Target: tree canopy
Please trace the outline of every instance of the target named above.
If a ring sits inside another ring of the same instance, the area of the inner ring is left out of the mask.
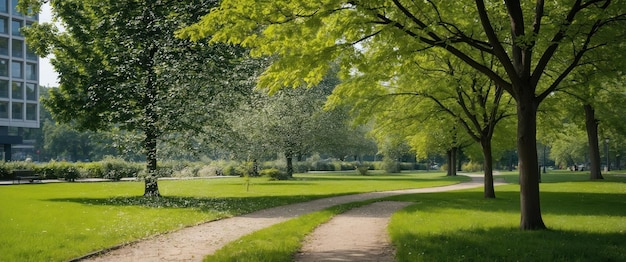
[[[560,89],[562,82],[581,66],[598,58],[609,59],[617,68],[623,68],[623,49],[625,44],[621,40],[625,33],[626,3],[607,0],[533,1],[506,0],[498,2],[472,1],[417,1],[399,0],[377,1],[372,0],[352,1],[330,0],[312,2],[291,0],[279,1],[223,0],[220,6],[193,26],[179,32],[179,36],[200,39],[209,38],[216,42],[236,43],[250,48],[253,55],[278,57],[276,61],[263,73],[258,84],[276,90],[286,86],[315,86],[330,68],[330,61],[338,61],[341,66],[340,74],[345,80],[355,76],[363,76],[363,85],[376,85],[413,72],[405,65],[418,62],[423,54],[444,51],[462,61],[491,80],[515,99],[518,119],[517,139],[520,169],[520,193],[521,215],[520,228],[525,229],[544,229],[539,200],[539,178],[536,146],[537,108],[546,97]],[[495,64],[483,58],[484,53],[493,56]]]
[[[53,23],[36,24],[25,30],[26,41],[40,56],[55,55],[51,62],[59,75],[59,89],[52,92],[50,98],[43,101],[58,122],[69,122],[84,129],[106,129],[114,127],[124,130],[141,131],[144,135],[143,141],[148,173],[145,195],[159,195],[155,173],[157,166],[157,142],[173,132],[201,132],[210,123],[224,123],[219,119],[223,113],[233,108],[241,94],[249,92],[251,85],[250,77],[254,71],[249,63],[243,63],[246,52],[243,48],[222,44],[210,45],[204,41],[193,42],[175,37],[174,32],[196,21],[216,4],[215,0],[174,1],[163,0],[155,1],[128,0],[124,1],[94,0],[51,0],[50,4],[54,15],[65,29],[60,31]],[[43,1],[30,1],[30,8],[35,11]]]

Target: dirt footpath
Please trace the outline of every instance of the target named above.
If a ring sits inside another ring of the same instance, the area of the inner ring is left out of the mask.
[[[396,211],[414,203],[410,202],[397,202],[385,201],[375,203],[357,208],[336,216],[326,223],[317,228],[312,234],[307,237],[300,252],[295,256],[295,261],[302,262],[327,261],[367,261],[388,262],[395,261],[394,256],[394,250],[390,243],[387,231],[387,225],[392,214]]]
[[[402,194],[439,192],[479,187],[483,185],[482,176],[472,176],[472,181],[448,186],[430,188],[375,192],[328,198],[266,209],[241,216],[209,222],[152,238],[98,252],[76,260],[77,261],[113,261],[117,262],[132,261],[200,261],[207,255],[211,254],[228,243],[250,233],[307,213],[318,211],[335,205]],[[394,210],[401,208],[402,203],[388,204],[391,202],[382,202],[390,205],[384,209],[378,204],[371,205],[348,212],[343,215],[352,215],[351,221],[353,225],[372,223],[386,227],[386,220]],[[375,242],[386,238],[377,233],[361,237],[360,242],[366,241],[366,237]],[[317,251],[310,249],[305,253],[324,255],[324,252],[333,252],[325,254],[340,257],[338,251]],[[366,221],[375,216],[384,220]],[[372,250],[366,252],[385,253],[386,251]],[[340,261],[364,261],[359,258],[355,260],[337,260]],[[385,248],[384,244],[374,244],[381,248]],[[349,252],[355,252],[346,246],[345,250]],[[339,237],[348,236],[344,233],[339,233]],[[323,237],[331,237],[329,233]],[[386,231],[382,234],[386,235]]]

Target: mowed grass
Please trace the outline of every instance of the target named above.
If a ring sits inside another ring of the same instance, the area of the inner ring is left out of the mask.
[[[440,173],[404,173],[396,175],[361,176],[345,174],[302,174],[290,181],[270,181],[264,178],[251,179],[249,188],[243,178],[159,181],[160,191],[164,197],[148,199],[139,196],[143,193],[143,182],[90,183],[66,183],[0,186],[0,261],[62,261],[81,256],[90,252],[203,222],[250,212],[264,208],[337,195],[386,190],[440,186],[456,183],[468,179],[464,177],[449,178]]]
[[[309,234],[318,226],[330,220],[337,215],[354,208],[371,203],[375,200],[350,203],[334,206],[320,211],[309,213],[249,234],[229,243],[211,255],[205,257],[202,261],[211,262],[256,262],[260,261],[283,262],[293,261],[294,254],[300,249],[305,238]]]
[[[518,229],[519,217],[519,185],[509,185],[496,187],[498,199],[483,199],[482,188],[469,190],[390,197],[384,200],[411,201],[416,203],[394,214],[388,229],[397,248],[397,261],[626,261],[626,203],[626,175],[607,175],[605,181],[588,181],[589,173],[553,172],[545,176],[541,185],[544,220],[551,229],[546,231],[522,231]],[[292,261],[295,254],[300,248],[304,237],[314,230],[316,226],[349,209],[373,202],[373,200],[336,206],[293,219],[253,233],[230,243],[212,255],[205,257],[204,261],[220,262],[229,261]],[[512,171],[502,175],[508,182],[517,183],[517,174]]]
[[[402,201],[412,201],[416,203],[394,214],[389,226],[390,235],[397,249],[397,261],[626,261],[626,176],[618,175],[605,175],[605,181],[588,181],[588,173],[552,172],[543,176],[540,187],[543,219],[549,230],[545,231],[519,231],[520,212],[519,207],[519,185],[508,185],[496,187],[497,199],[482,199],[482,188],[462,191],[431,194],[421,194],[398,196],[391,199]],[[517,174],[507,173],[504,177],[509,181],[517,182]]]

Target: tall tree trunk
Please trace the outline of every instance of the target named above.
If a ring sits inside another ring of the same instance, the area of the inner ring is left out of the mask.
[[[463,171],[462,170],[462,165],[463,155],[462,150],[460,147],[457,151],[457,172]]]
[[[448,167],[450,177],[451,176],[455,176],[457,175],[456,162],[458,147],[452,147],[450,151],[450,157]]]
[[[509,157],[509,162],[507,170],[509,171],[513,171],[514,167],[513,159],[515,154],[515,152],[511,152],[510,156]]]
[[[601,172],[601,165],[599,145],[598,136],[598,122],[595,118],[595,111],[593,107],[589,104],[584,105],[586,127],[587,135],[589,146],[589,153],[591,164],[589,168],[590,172],[590,179],[603,179]]]
[[[447,149],[446,154],[447,168],[447,172],[446,176],[454,176],[453,168],[454,170],[455,168],[453,153],[453,149],[452,148],[448,150]]]
[[[155,103],[157,95],[157,90],[155,84],[154,72],[150,66],[149,68],[151,69],[148,75],[145,93],[143,98],[144,114],[144,131],[145,135],[144,148],[146,155],[146,165],[147,175],[145,179],[145,187],[144,196],[160,197],[160,193],[158,187],[158,178],[156,173],[157,167],[157,139],[159,135],[159,130],[156,124],[158,120],[158,112],[155,111]],[[150,49],[150,64],[156,52],[156,48]]]
[[[146,131],[145,147],[146,155],[146,165],[147,175],[145,179],[145,187],[144,196],[154,196],[159,197],[160,195],[158,187],[158,179],[156,174],[157,164],[157,160],[156,155],[157,151],[156,147],[157,143],[156,133],[154,132]]]
[[[287,176],[288,178],[292,178],[293,176],[293,165],[292,161],[293,157],[293,153],[289,151],[285,153],[286,158],[286,162]]]
[[[585,127],[587,130],[587,139],[589,142],[589,155],[591,162],[591,166],[589,167],[590,175],[590,179],[603,179],[600,166],[600,147],[598,141],[598,121],[595,115],[595,111],[591,105],[587,104],[583,106],[585,110]]]
[[[495,193],[494,185],[493,170],[493,159],[492,152],[491,139],[483,138],[481,142],[482,152],[483,150],[484,164],[483,162],[484,168],[484,198],[496,198]]]
[[[520,199],[521,215],[520,228],[524,230],[532,230],[547,229],[542,219],[540,206],[539,173],[538,158],[536,142],[536,121],[537,105],[534,99],[534,93],[522,94],[518,97],[517,104],[518,127],[517,134],[517,143],[519,162]]]

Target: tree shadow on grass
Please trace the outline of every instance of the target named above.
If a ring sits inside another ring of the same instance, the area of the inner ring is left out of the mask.
[[[442,209],[456,209],[473,211],[520,213],[519,205],[520,199],[519,192],[511,191],[496,191],[497,198],[493,199],[486,199],[482,197],[483,192],[479,189],[475,189],[470,191],[455,191],[436,193],[425,193],[395,196],[387,199],[395,201],[407,201],[418,202],[407,210],[418,210],[422,212],[434,211]],[[565,192],[541,192],[541,209],[543,214],[566,215],[591,215],[626,216],[626,194],[612,193]]]
[[[304,195],[300,196],[276,196],[254,197],[229,197],[221,198],[169,196],[155,197],[132,196],[126,197],[98,198],[60,198],[48,199],[48,201],[61,202],[70,202],[88,205],[117,206],[136,206],[150,208],[180,208],[195,209],[204,212],[213,212],[226,213],[232,215],[237,215],[249,213],[258,210],[300,202],[303,202],[320,198],[330,197],[335,195]]]
[[[626,261],[626,233],[594,233],[575,231],[547,230],[530,232],[512,228],[491,228],[489,229],[472,229],[435,233],[416,234],[406,233],[398,235],[393,241],[396,245],[398,261]]]
[[[604,178],[603,180],[590,180],[590,176],[588,171],[584,172],[570,171],[572,172],[564,171],[557,172],[550,172],[541,174],[541,183],[544,184],[556,183],[567,182],[588,182],[592,181],[599,182],[607,182],[626,183],[626,174],[621,174],[617,173],[613,174],[603,174]],[[519,174],[505,174],[496,176],[505,179],[509,183],[515,184],[519,184]]]

